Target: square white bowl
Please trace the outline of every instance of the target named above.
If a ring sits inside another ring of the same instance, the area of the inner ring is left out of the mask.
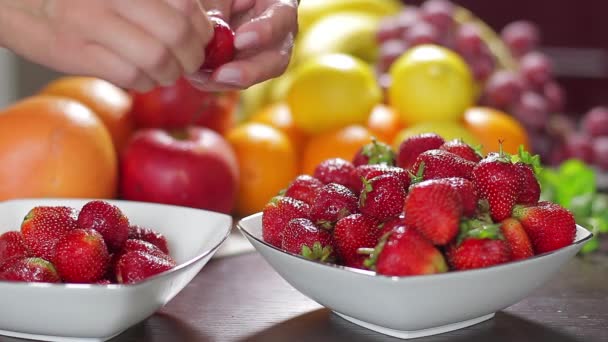
[[[439,334],[473,325],[493,317],[495,313],[520,301],[554,275],[564,263],[574,256],[592,235],[588,230],[578,225],[575,241],[571,245],[555,251],[535,256],[528,259],[480,269],[445,273],[441,274],[403,277],[376,276],[374,272],[312,261],[298,255],[283,251],[265,242],[262,237],[262,214],[258,213],[239,220],[237,227],[271,266],[295,289],[349,321],[383,334],[405,339]]]
[[[104,341],[116,336],[128,328],[146,319],[176,296],[197,274],[210,259],[229,235],[232,225],[232,217],[224,214],[179,206],[117,200],[107,200],[119,207],[130,219],[130,223],[152,228],[166,237],[170,253],[177,263],[176,267],[135,284],[124,285],[116,284],[107,285],[30,283],[0,281],[0,335],[48,341]],[[90,199],[25,199],[0,202],[0,233],[12,230],[19,230],[21,222],[31,207],[42,205],[64,205],[79,209]]]

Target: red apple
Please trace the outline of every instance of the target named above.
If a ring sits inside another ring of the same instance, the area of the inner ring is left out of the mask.
[[[120,190],[123,199],[185,206],[225,213],[230,213],[235,203],[238,188],[239,172],[236,156],[230,144],[218,133],[204,127],[191,127],[173,132],[152,128],[142,129],[136,132],[127,145],[121,160],[121,175]]]
[[[236,121],[236,110],[239,99],[238,91],[216,92],[209,92],[200,90],[191,85],[186,79],[181,78],[172,85],[165,87],[158,87],[146,93],[132,93],[133,101],[132,113],[136,126],[140,128],[157,128],[176,129],[191,126],[203,126],[222,134],[235,125]]]

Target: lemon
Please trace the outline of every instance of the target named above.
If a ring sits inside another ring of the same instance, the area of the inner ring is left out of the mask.
[[[475,81],[467,64],[459,55],[448,49],[435,45],[428,44],[413,47],[395,61],[390,69],[391,85],[388,90],[390,103],[400,114],[403,122],[408,125],[427,121],[456,121],[462,119],[465,110],[475,103]]]
[[[290,86],[287,91],[286,102],[291,110],[294,122],[300,129],[307,133],[316,134],[352,124],[363,124],[366,120],[374,106],[380,102],[382,97],[382,91],[377,83],[371,66],[352,56],[344,54],[326,54],[309,59],[294,70]]]
[[[426,133],[434,133],[442,137],[446,141],[456,139],[460,139],[472,146],[477,146],[481,145],[480,142],[473,133],[466,128],[461,122],[445,121],[443,122],[429,122],[419,123],[401,130],[395,137],[393,143],[393,147],[398,150],[400,143],[407,138],[416,135]]]

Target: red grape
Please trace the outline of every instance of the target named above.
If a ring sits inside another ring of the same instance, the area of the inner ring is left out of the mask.
[[[576,122],[570,117],[566,115],[562,114],[557,114],[551,116],[547,126],[547,132],[554,137],[562,140],[576,131],[577,127]]]
[[[527,91],[522,94],[519,101],[515,105],[511,113],[526,127],[541,131],[547,123],[549,116],[548,106],[546,100],[541,96],[533,92]]]
[[[401,11],[396,17],[396,24],[401,36],[405,35],[405,34],[409,29],[417,24],[420,20],[419,10],[415,7],[409,5],[405,10]]]
[[[532,22],[522,20],[513,22],[505,26],[501,32],[502,39],[516,57],[520,57],[534,50],[538,46],[540,39],[540,35],[538,27]]]
[[[531,52],[522,57],[520,64],[520,69],[522,74],[529,84],[535,87],[542,87],[552,79],[552,67],[551,62],[547,56],[539,52]]]
[[[593,157],[594,152],[593,149],[593,145],[591,139],[588,135],[578,132],[576,132],[567,136],[564,142],[564,145],[566,158],[573,158],[581,160],[587,163],[592,163],[594,158]]]
[[[543,162],[547,160],[551,159],[551,155],[554,147],[554,140],[548,135],[543,133],[537,132],[529,132],[528,137],[529,135],[530,141],[531,149],[534,154],[538,154]]]
[[[592,148],[593,150],[593,164],[595,165],[604,171],[608,171],[608,136],[601,136],[603,137],[598,137],[593,140]]]
[[[399,20],[397,16],[390,16],[382,19],[379,23],[378,29],[376,33],[376,39],[379,43],[383,43],[389,40],[393,39],[397,39],[401,37],[402,33],[401,27],[399,25]]]
[[[604,136],[608,136],[608,107],[599,106],[593,108],[584,115],[581,122],[583,130],[593,137]]]
[[[454,16],[455,9],[454,5],[449,1],[445,0],[428,0],[421,5],[421,15],[424,20],[433,26],[442,34],[446,33],[453,27],[454,23],[453,14]]]
[[[564,108],[565,97],[565,93],[562,87],[558,83],[554,81],[549,81],[551,82],[547,82],[543,88],[543,94],[546,99],[547,100],[550,112],[554,113],[558,112],[562,112]]]
[[[438,44],[440,40],[440,34],[438,30],[434,27],[428,23],[420,21],[406,31],[404,33],[403,37],[409,46],[414,46],[424,44]]]
[[[515,72],[508,70],[501,70],[492,74],[486,83],[485,92],[485,97],[489,105],[499,108],[505,108],[519,101],[521,95],[524,89],[523,81],[521,79]]]
[[[407,44],[403,41],[399,39],[392,39],[385,42],[380,46],[379,59],[379,70],[383,72],[388,71],[390,67],[396,59],[400,57],[408,48]]]
[[[471,54],[476,54],[480,53],[485,43],[482,39],[477,25],[470,23],[465,23],[460,26],[456,32],[455,39],[455,49],[464,53]]]

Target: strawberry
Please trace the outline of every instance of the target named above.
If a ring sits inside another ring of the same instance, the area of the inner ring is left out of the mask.
[[[406,198],[404,207],[405,215],[405,222],[406,226],[416,229],[424,236],[436,245],[444,245],[452,241],[457,235],[459,231],[459,223],[463,212],[463,208],[460,197],[456,190],[449,184],[441,180],[428,180],[412,185]]]
[[[102,200],[88,201],[81,209],[78,218],[78,226],[82,229],[93,229],[99,232],[103,237],[109,251],[119,251],[129,235],[129,220],[118,207]]]
[[[151,254],[140,251],[129,251],[122,255],[116,264],[116,278],[118,283],[125,284],[131,284],[139,282],[153,276],[171,269],[176,265],[165,258],[158,257]]]
[[[167,241],[165,237],[160,233],[153,230],[149,228],[136,225],[130,225],[129,230],[128,239],[136,239],[145,241],[150,243],[156,246],[162,251],[167,254],[169,254],[169,250]]]
[[[444,257],[440,251],[429,241],[425,238],[416,230],[399,224],[391,233],[384,235],[372,253],[371,257],[365,261],[365,265],[380,275],[391,276],[408,276],[441,273],[448,271],[448,267]]]
[[[528,152],[524,150],[523,145],[520,145],[516,159],[515,165],[522,177],[522,182],[519,195],[517,199],[517,204],[535,204],[539,201],[541,190],[536,174],[540,171],[540,155],[532,155]]]
[[[359,197],[359,205],[361,213],[375,218],[380,221],[384,221],[389,218],[398,216],[403,210],[406,194],[406,192],[400,179],[395,174],[385,174],[373,178],[369,180],[363,180],[364,187]]]
[[[93,229],[76,229],[69,232],[60,239],[55,246],[56,250],[53,262],[59,274],[64,282],[73,283],[92,283],[101,279],[105,274],[109,266],[110,260],[109,253],[101,233]]]
[[[287,225],[284,231],[281,248],[286,251],[295,254],[301,255],[310,260],[318,260],[322,262],[329,261],[333,256],[333,241],[332,234],[327,230],[318,228],[311,220],[304,218],[298,218],[290,221]]]
[[[539,254],[552,251],[569,245],[573,242],[576,234],[576,224],[573,216],[571,212],[557,204],[542,201],[535,205],[516,205],[513,211],[513,217],[519,220],[527,233],[533,245],[535,254]]]
[[[365,165],[361,165],[356,167],[354,173],[354,177],[358,180],[356,188],[354,190],[359,194],[363,188],[362,179],[369,180],[372,178],[385,174],[393,174],[397,176],[401,181],[405,190],[407,190],[410,184],[411,179],[410,175],[407,170],[399,167],[380,164],[369,164]]]
[[[36,257],[29,257],[27,258],[23,258],[18,260],[0,274],[0,280],[12,281],[31,282],[60,283],[61,280],[56,269],[52,263],[44,259]]]
[[[479,199],[474,183],[464,178],[451,177],[442,179],[442,181],[447,183],[453,187],[460,196],[461,201],[463,208],[463,215],[469,217],[473,217],[477,210]]]
[[[515,260],[525,259],[534,255],[533,246],[525,230],[519,221],[513,218],[507,218],[501,222],[500,228],[501,232],[510,248],[512,253],[512,259]]]
[[[473,181],[481,199],[486,199],[488,203],[491,218],[497,223],[511,216],[512,211],[520,192],[522,181],[522,175],[511,161],[509,156],[501,151],[497,154],[494,154],[485,158],[477,164],[473,170]]]
[[[404,226],[405,224],[405,216],[403,212],[398,216],[389,219],[382,223],[379,227],[381,231],[379,235],[382,236],[387,233],[392,231],[396,228],[400,226]]]
[[[452,153],[443,150],[436,149],[423,152],[418,157],[411,170],[419,178],[424,180],[456,177],[468,179],[472,179],[472,171],[476,164],[468,160],[466,160]]]
[[[364,263],[366,256],[358,253],[358,248],[372,248],[377,244],[380,234],[379,222],[372,217],[358,213],[344,217],[337,222],[333,233],[335,250],[339,261],[345,266],[357,268],[364,268]]]
[[[330,183],[323,186],[319,191],[310,210],[310,219],[316,224],[325,229],[332,229],[336,222],[342,218],[354,213],[359,212],[358,205],[358,198],[353,192],[344,186],[336,183]]]
[[[164,252],[156,246],[148,242],[142,240],[132,239],[128,239],[123,246],[122,250],[116,254],[118,254],[115,260],[118,260],[121,256],[127,252],[132,251],[140,251],[159,257],[164,258],[171,262],[175,263],[174,259],[168,254]]]
[[[281,247],[282,239],[282,235],[285,228],[289,221],[296,218],[305,218],[309,217],[310,207],[309,205],[301,201],[289,197],[279,196],[275,196],[266,205],[263,210],[262,223],[262,233],[264,241],[276,247]]]
[[[213,25],[214,33],[212,38],[205,47],[205,60],[200,69],[202,71],[212,71],[233,59],[235,54],[235,49],[234,44],[235,34],[227,22],[223,19],[215,15],[209,15],[209,19]]]
[[[477,151],[472,147],[460,139],[456,139],[445,142],[439,149],[455,154],[459,156],[464,159],[468,160],[475,163],[479,162],[482,158],[478,151]]]
[[[372,165],[387,165],[391,166],[395,165],[395,159],[396,155],[391,146],[383,142],[379,142],[373,138],[371,142],[361,147],[355,155],[352,162],[354,166],[365,165],[371,164]]]
[[[456,270],[464,270],[488,267],[508,262],[511,260],[511,251],[508,244],[502,235],[499,226],[495,224],[487,224],[481,221],[475,220],[469,220],[462,223],[462,233],[459,235],[457,243],[450,244],[446,250],[446,254],[449,264]]]
[[[22,235],[19,231],[9,231],[0,235],[0,272],[8,266],[12,264],[18,259],[24,258],[30,256],[30,253],[25,245]]]
[[[320,180],[309,175],[299,175],[292,181],[285,191],[284,196],[293,198],[297,200],[300,200],[310,205],[313,203],[315,197],[317,192],[324,184]]]
[[[407,138],[400,143],[397,155],[397,166],[406,169],[411,169],[415,163],[420,154],[426,151],[436,149],[445,143],[444,139],[435,133],[424,133],[426,134],[421,134]]]
[[[58,240],[68,232],[77,228],[77,220],[78,212],[73,208],[65,206],[39,206],[30,210],[25,217],[21,225],[20,229],[26,246],[34,256],[40,257],[47,260],[52,260],[54,253],[54,247]]]
[[[332,158],[323,161],[315,168],[313,176],[318,179],[324,184],[335,183],[342,185],[354,191],[355,183],[354,174],[355,166],[350,162],[341,158]]]

